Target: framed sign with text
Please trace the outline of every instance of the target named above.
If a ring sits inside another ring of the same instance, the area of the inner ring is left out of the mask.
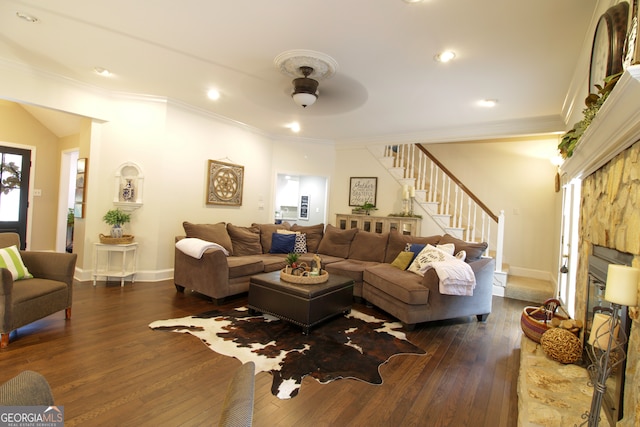
[[[375,206],[376,206],[377,177],[350,177],[349,200],[349,206],[361,206],[368,202]]]

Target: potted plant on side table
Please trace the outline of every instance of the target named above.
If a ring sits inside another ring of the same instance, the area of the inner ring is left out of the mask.
[[[110,241],[103,241],[103,243],[128,243],[133,240],[133,236],[124,234],[122,226],[131,221],[131,214],[125,212],[119,209],[113,209],[108,211],[103,217],[104,222],[112,226],[110,232],[110,239],[103,239],[108,236],[100,235],[101,240],[112,240]]]

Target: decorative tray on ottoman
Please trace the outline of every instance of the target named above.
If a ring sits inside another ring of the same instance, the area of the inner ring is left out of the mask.
[[[325,270],[321,271],[320,275],[316,276],[311,276],[308,271],[303,272],[298,275],[291,274],[285,271],[287,269],[282,269],[280,272],[280,276],[281,280],[292,283],[306,285],[318,284],[323,283],[327,281],[329,277],[329,273]]]

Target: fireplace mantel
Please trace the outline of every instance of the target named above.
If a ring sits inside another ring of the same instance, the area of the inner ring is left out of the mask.
[[[633,144],[640,139],[640,65],[629,66],[582,136],[572,156],[565,161],[561,168],[564,181],[567,182],[575,178],[585,178],[606,164],[615,156]]]

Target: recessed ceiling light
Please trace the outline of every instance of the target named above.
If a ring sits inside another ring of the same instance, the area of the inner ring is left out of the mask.
[[[434,59],[439,62],[445,63],[450,61],[455,58],[456,54],[452,51],[448,50],[440,53],[435,56]]]
[[[406,3],[412,4],[415,3],[419,3],[425,0],[402,0]]]
[[[30,23],[35,23],[39,21],[37,17],[24,13],[20,12],[16,12],[16,16],[21,19]]]
[[[300,130],[300,124],[297,122],[294,122],[287,124],[285,127],[289,128],[292,132],[298,133]]]
[[[220,92],[216,89],[209,89],[207,93],[208,98],[215,101],[216,99],[217,101],[220,97]]]
[[[101,67],[95,67],[94,70],[96,73],[102,76],[107,77],[111,75],[111,73],[108,69]]]
[[[478,101],[478,105],[480,106],[489,108],[494,107],[496,106],[498,101],[495,99],[483,99],[485,100]]]

